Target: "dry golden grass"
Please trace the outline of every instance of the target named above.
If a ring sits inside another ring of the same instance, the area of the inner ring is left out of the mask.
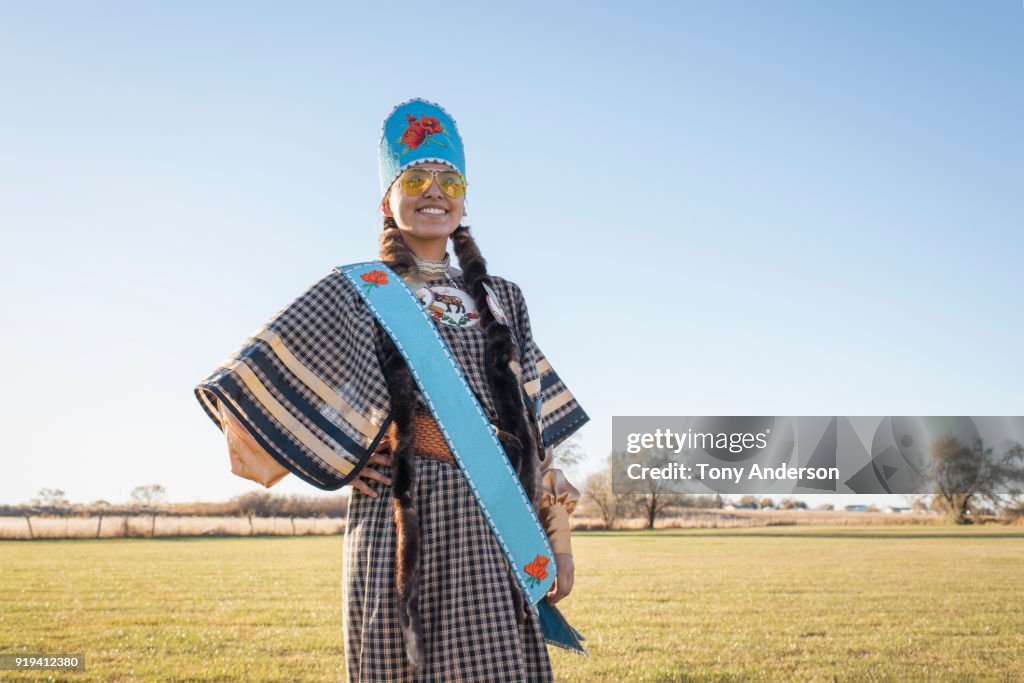
[[[160,516],[143,515],[129,516],[117,515],[100,517],[30,517],[0,517],[0,539],[59,538],[96,538],[98,529],[100,538],[207,536],[301,535],[331,535],[345,533],[345,519],[337,517],[314,518],[260,517],[249,518],[234,516]],[[931,526],[945,524],[944,518],[939,515],[900,514],[863,512],[787,510],[725,510],[694,508],[658,519],[654,529],[719,528],[723,529],[774,526]],[[573,529],[579,531],[606,530],[604,522],[597,518],[574,515],[572,521]],[[642,530],[646,528],[646,519],[633,518],[621,520],[614,529],[629,530]],[[1008,522],[987,516],[976,521],[983,524]],[[1016,524],[1024,524],[1024,518],[1018,518]]]
[[[560,607],[585,637],[589,658],[549,648],[558,683],[663,683],[763,681],[767,683],[872,681],[878,683],[988,681],[999,683],[1024,680],[1024,587],[1019,576],[1024,557],[1024,531],[1020,527],[882,526],[878,525],[586,532],[575,536],[576,586]],[[336,681],[345,679],[341,605],[343,537],[264,537],[248,538],[190,538],[0,541],[0,653],[84,653],[85,672],[3,672],[2,680],[121,681]]]
[[[797,510],[724,510],[704,508],[698,509],[686,509],[676,515],[662,517],[655,522],[655,529],[689,528],[734,528],[795,525],[861,526],[866,525],[920,525],[927,526],[945,523],[940,515],[901,514],[876,512],[819,511]],[[605,529],[605,524],[600,518],[573,516],[573,529],[592,530]],[[646,519],[632,518],[617,523],[616,529],[638,530],[646,528]]]
[[[253,518],[251,523],[247,517],[182,517],[156,516],[140,516],[104,516],[100,524],[100,517],[34,517],[30,519],[32,534],[29,533],[29,521],[22,517],[0,517],[0,538],[9,539],[50,538],[96,538],[98,528],[100,538],[205,536],[296,535],[331,535],[344,533],[345,519],[334,518]]]

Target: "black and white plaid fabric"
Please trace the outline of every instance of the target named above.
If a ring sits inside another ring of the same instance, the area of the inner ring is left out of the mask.
[[[518,621],[508,563],[458,466],[431,459],[416,457],[417,479],[415,498],[421,526],[421,608],[426,646],[426,666],[417,680],[408,663],[399,621],[395,573],[396,534],[391,487],[365,479],[381,496],[376,499],[353,491],[344,543],[343,607],[347,673],[350,681],[450,682],[544,682],[554,680],[543,635],[531,611],[523,624]],[[391,421],[390,399],[380,361],[382,331],[347,278],[333,271],[272,317],[196,389],[196,396],[219,427],[219,402],[231,410],[266,451],[297,476],[319,488],[331,491],[349,482],[366,463]],[[589,419],[534,343],[523,295],[515,284],[493,276],[494,290],[519,347],[524,386],[538,416],[545,446],[556,445]],[[495,403],[485,373],[485,333],[479,328],[436,324],[486,413],[495,421]],[[461,275],[453,283],[463,288]],[[379,466],[388,475],[391,467]]]
[[[554,680],[542,632],[532,613],[522,625],[517,618],[508,563],[457,466],[431,459],[417,458],[416,506],[421,522],[421,607],[426,645],[426,662],[422,676],[417,679],[407,661],[400,625],[394,571],[396,537],[390,486],[367,481],[381,495],[376,500],[355,491],[350,502],[345,544],[344,604],[346,663],[349,681],[394,681],[416,683],[441,681],[534,683]],[[494,290],[510,319],[521,356],[526,388],[532,397],[558,403],[558,409],[541,413],[542,426],[549,435],[568,436],[588,418],[554,372],[546,364],[532,337],[525,303],[517,285],[494,277]],[[493,396],[484,372],[486,336],[481,328],[436,324],[491,421],[496,421]],[[465,286],[460,275],[451,280],[460,289]],[[449,280],[431,280],[426,284],[449,284]],[[376,342],[379,348],[383,331],[378,328]],[[390,473],[391,467],[381,466],[381,472]]]
[[[425,662],[421,677],[415,677],[408,662],[398,617],[398,599],[395,584],[395,534],[391,487],[371,480],[369,485],[381,495],[376,499],[353,491],[344,543],[343,612],[347,678],[352,683],[390,682],[531,683],[553,681],[552,669],[540,628],[531,611],[521,625],[517,619],[508,564],[458,467],[441,461],[417,457],[416,505],[421,521],[421,611],[425,640]],[[390,475],[391,467],[380,465],[380,471]]]
[[[380,362],[380,329],[351,282],[334,270],[259,327],[236,352],[194,390],[211,419],[220,427],[219,404],[228,408],[269,454],[299,478],[323,490],[335,490],[350,482],[369,459],[390,423],[390,399]],[[539,417],[544,445],[556,445],[589,419],[534,343],[522,291],[513,283],[493,276],[494,289],[520,347],[524,386]],[[494,403],[483,368],[484,333],[479,327],[465,328],[437,324],[484,409],[495,419]],[[457,276],[454,283],[462,288],[462,277]]]

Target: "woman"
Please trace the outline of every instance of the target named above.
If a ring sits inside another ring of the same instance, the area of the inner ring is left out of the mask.
[[[547,637],[561,617],[553,607],[532,608],[524,587],[547,577],[545,560],[516,571],[501,531],[511,498],[488,499],[474,477],[500,477],[503,462],[553,551],[557,574],[546,600],[552,606],[571,591],[574,575],[568,519],[580,494],[552,464],[552,449],[589,419],[534,343],[524,298],[515,284],[490,274],[462,218],[465,214],[465,161],[456,123],[440,106],[418,99],[401,104],[385,119],[379,149],[384,228],[380,238],[380,259],[388,269],[335,270],[270,319],[239,351],[196,389],[201,402],[227,436],[233,471],[269,487],[291,472],[323,490],[353,486],[344,544],[343,606],[347,674],[350,681],[552,681],[545,640],[578,649],[577,632],[562,621],[565,638]],[[463,428],[454,429],[432,401],[427,368],[416,366],[408,348],[422,342],[428,331],[397,341],[396,328],[372,299],[393,273],[414,293],[457,371],[436,381],[461,382],[502,445],[495,456],[458,450]],[[462,270],[449,265],[447,242],[451,241]]]

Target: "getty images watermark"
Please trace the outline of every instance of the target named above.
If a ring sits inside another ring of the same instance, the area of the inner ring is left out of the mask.
[[[654,489],[671,493],[778,494],[782,493],[899,494],[929,494],[941,490],[967,493],[982,476],[993,480],[996,492],[1017,493],[1024,462],[1024,417],[776,417],[756,416],[728,417],[682,417],[622,416],[613,418],[612,474],[614,491],[644,493]]]

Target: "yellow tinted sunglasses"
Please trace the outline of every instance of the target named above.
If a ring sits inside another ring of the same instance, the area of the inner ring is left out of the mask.
[[[398,181],[404,193],[408,196],[417,196],[426,191],[432,181],[436,180],[441,190],[447,195],[454,198],[464,196],[467,188],[466,180],[459,172],[450,170],[436,170],[409,168],[401,174]]]

